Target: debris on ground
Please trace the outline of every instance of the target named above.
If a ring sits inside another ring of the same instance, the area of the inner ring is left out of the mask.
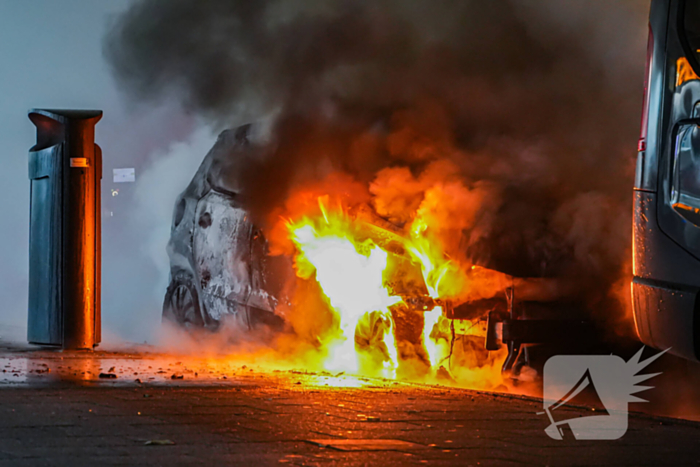
[[[168,439],[158,439],[154,440],[149,440],[144,443],[144,445],[149,446],[159,446],[172,445],[176,444],[172,441]]]

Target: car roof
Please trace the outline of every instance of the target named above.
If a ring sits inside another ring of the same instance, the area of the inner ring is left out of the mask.
[[[244,168],[251,158],[262,157],[263,145],[257,143],[254,135],[255,127],[252,123],[222,131],[219,135],[216,142],[204,158],[186,191],[190,196],[201,197],[212,188],[234,196],[241,193],[243,188],[242,177],[244,173]]]

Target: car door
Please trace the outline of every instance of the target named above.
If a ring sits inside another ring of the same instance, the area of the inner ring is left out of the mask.
[[[247,322],[246,306],[251,293],[251,237],[252,225],[248,218],[248,213],[236,203],[234,196],[211,189],[197,204],[193,240],[193,250],[196,270],[202,301],[209,316],[217,321],[227,314],[233,314]]]

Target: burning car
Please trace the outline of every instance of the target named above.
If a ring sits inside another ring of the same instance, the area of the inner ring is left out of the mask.
[[[253,222],[239,183],[236,162],[256,154],[257,146],[251,142],[251,125],[222,132],[185,191],[178,198],[174,208],[171,238],[167,246],[172,276],[164,298],[163,317],[184,326],[216,329],[224,319],[234,319],[250,329],[262,325],[303,334],[312,328],[308,340],[329,346],[328,367],[343,369],[353,366],[347,361],[356,359],[373,373],[387,375],[404,361],[414,362],[411,372],[438,368],[461,351],[476,366],[493,360],[489,353],[505,348],[503,370],[516,372],[529,362],[528,345],[585,339],[592,328],[569,310],[562,314],[560,303],[571,287],[552,278],[518,278],[478,265],[461,262],[449,256],[440,241],[427,235],[424,220],[417,218],[402,228],[380,216],[365,202],[346,206],[314,191],[296,193],[306,203],[304,209],[280,217],[276,253],[272,256],[266,236]],[[305,293],[315,295],[319,307],[307,302],[292,304],[293,284],[307,284]],[[329,311],[311,313],[315,307]],[[300,330],[299,320],[308,322]]]

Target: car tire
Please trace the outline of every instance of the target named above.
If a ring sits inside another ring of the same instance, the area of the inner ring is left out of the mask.
[[[201,308],[196,287],[194,286],[194,282],[190,276],[184,273],[179,273],[172,278],[165,295],[164,299],[162,316],[164,321],[169,321],[187,327],[192,327],[201,328],[205,326],[205,320]]]

